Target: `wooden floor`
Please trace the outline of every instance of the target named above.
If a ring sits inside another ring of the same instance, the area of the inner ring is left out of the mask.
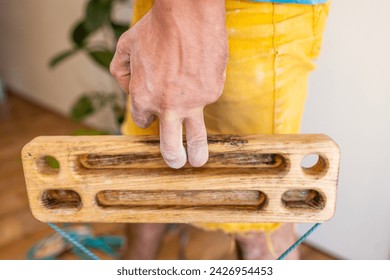
[[[76,130],[84,127],[52,112],[30,103],[15,95],[9,94],[6,101],[0,102],[0,259],[26,259],[26,255],[29,249],[39,241],[53,234],[53,230],[46,225],[33,218],[29,210],[20,155],[21,148],[33,138],[40,135],[69,135]],[[158,259],[235,259],[236,255],[231,237],[220,232],[206,232],[188,225],[176,225],[167,231]],[[119,235],[124,236],[124,224],[92,224],[94,235]],[[334,259],[306,245],[300,245],[302,259]],[[60,259],[79,259],[70,253],[62,254]],[[185,244],[185,250],[180,250],[180,241],[187,240]],[[95,251],[101,257],[105,259],[110,258]]]

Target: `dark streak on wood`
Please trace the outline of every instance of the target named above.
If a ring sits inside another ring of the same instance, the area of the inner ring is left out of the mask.
[[[208,137],[208,143],[211,144],[216,144],[229,145],[238,147],[244,145],[248,143],[248,140],[246,139],[241,138],[240,136],[232,135],[213,135]]]
[[[153,139],[139,140],[136,142],[143,144],[155,146],[158,146],[160,144],[160,140],[157,138],[158,139]],[[158,137],[157,135],[156,137]]]
[[[241,137],[237,135],[212,135],[207,137],[208,141],[208,144],[218,144],[236,146],[236,147],[241,146],[248,143],[248,140],[244,139]],[[156,146],[160,144],[160,140],[158,138],[154,139],[152,137],[149,139],[144,140],[140,140],[137,142],[144,144]],[[184,145],[186,143],[185,139],[184,141]],[[157,137],[159,136],[154,136]]]
[[[210,153],[209,157],[209,161],[213,162],[218,162],[221,164],[229,165],[233,164],[238,165],[267,165],[274,166],[277,162],[278,159],[280,164],[284,160],[282,156],[275,154],[261,154],[246,152],[231,152],[226,154],[218,153]]]
[[[153,162],[157,160],[161,160],[161,155],[157,154],[143,153],[133,153],[131,154],[105,155],[103,154],[90,154],[86,156],[86,162],[87,166],[96,167],[109,167],[116,166],[129,165],[135,162],[142,163]],[[83,160],[82,163],[83,165]]]

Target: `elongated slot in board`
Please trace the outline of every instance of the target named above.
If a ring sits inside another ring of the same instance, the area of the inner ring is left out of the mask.
[[[285,192],[282,196],[282,201],[285,207],[291,209],[301,209],[320,210],[325,207],[325,198],[318,191],[310,189],[296,189],[294,190],[290,190]]]
[[[210,153],[207,165],[208,168],[249,168],[254,167],[258,169],[275,170],[281,173],[287,166],[287,160],[282,155],[276,154],[269,154],[250,152],[252,153],[235,152],[231,152],[226,154],[220,153]],[[154,168],[156,167],[152,164],[161,160],[161,156],[158,154],[135,152],[137,153],[125,154],[110,154],[106,153],[96,154],[85,154],[78,156],[78,160],[82,168],[89,169],[119,169],[142,168]],[[192,168],[187,166],[184,168]]]
[[[203,190],[199,191],[191,190],[170,190],[160,191],[126,190],[118,191],[111,190],[109,191],[100,191],[96,196],[97,204],[102,207],[138,208],[142,207],[147,208],[191,208],[195,207],[199,209],[206,208],[227,208],[248,209],[258,210],[262,208],[266,205],[267,199],[265,194],[259,191],[242,190],[238,191],[226,190]]]
[[[41,199],[42,205],[48,209],[77,209],[81,208],[82,205],[80,195],[76,192],[72,190],[47,190],[43,192]]]

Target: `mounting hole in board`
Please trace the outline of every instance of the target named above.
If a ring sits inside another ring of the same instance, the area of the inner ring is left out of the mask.
[[[308,154],[302,159],[301,164],[302,169],[304,173],[310,176],[317,178],[319,178],[326,174],[328,167],[329,164],[327,159],[323,156],[317,153],[311,153],[309,154]]]
[[[55,175],[59,173],[60,169],[60,165],[58,160],[54,157],[49,155],[47,155],[40,157],[37,162],[38,168],[38,169],[42,174],[49,175]]]

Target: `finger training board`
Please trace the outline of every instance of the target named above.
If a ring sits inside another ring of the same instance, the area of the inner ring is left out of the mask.
[[[249,136],[217,135],[208,137],[209,151],[209,160],[205,166],[196,169],[188,165],[180,169],[171,169],[165,163],[160,154],[158,136],[41,136],[34,139],[25,146],[22,151],[23,166],[30,207],[33,214],[38,220],[45,222],[139,222],[152,223],[251,222],[321,222],[331,218],[335,210],[339,164],[339,147],[329,136],[319,134],[303,134],[299,135],[257,135]],[[313,166],[302,166],[302,162],[305,157],[314,154],[319,158]]]

